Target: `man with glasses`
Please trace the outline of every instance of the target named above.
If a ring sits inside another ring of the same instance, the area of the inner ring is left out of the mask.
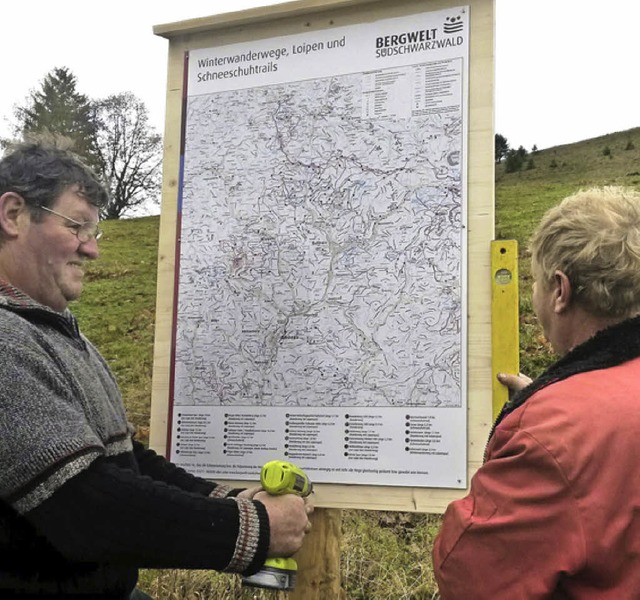
[[[190,475],[133,439],[115,379],[102,357],[82,334],[67,306],[81,295],[85,262],[99,258],[99,210],[107,204],[109,195],[93,173],[70,152],[37,144],[19,145],[0,161],[0,597],[134,598],[138,567],[214,569],[249,574],[259,570],[267,556],[288,556],[300,548],[312,507],[295,495],[276,497],[255,490],[235,491]]]
[[[58,216],[73,224],[69,226],[74,231],[80,242],[85,243],[91,240],[92,238],[98,240],[102,237],[103,232],[99,227],[97,222],[89,221],[79,222],[51,209],[41,205],[39,208],[50,213]]]

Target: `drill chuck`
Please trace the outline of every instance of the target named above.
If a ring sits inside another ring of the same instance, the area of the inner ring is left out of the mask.
[[[297,564],[295,560],[291,558],[271,558],[266,560],[261,570],[255,574],[243,578],[242,583],[249,586],[258,588],[285,591],[290,591],[294,589],[296,581],[297,571]]]

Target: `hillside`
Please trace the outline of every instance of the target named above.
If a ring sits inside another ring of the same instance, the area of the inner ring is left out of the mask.
[[[572,144],[559,146],[530,153],[521,172],[505,173],[504,164],[496,164],[496,237],[508,239],[514,238],[521,242],[525,241],[533,226],[545,210],[566,195],[580,188],[598,185],[609,185],[640,186],[640,127],[626,131],[614,133]],[[533,168],[527,168],[528,159],[532,161]]]
[[[505,173],[504,163],[496,166],[495,236],[499,239],[517,239],[519,246],[520,301],[520,362],[522,371],[534,377],[555,357],[545,340],[533,314],[531,306],[531,281],[527,242],[531,233],[545,211],[566,196],[582,188],[606,185],[616,185],[640,187],[640,127],[631,130],[614,133],[568,145],[559,146],[529,154],[521,172]],[[534,168],[526,168],[530,159]]]
[[[132,412],[139,416],[140,426],[144,428],[148,418],[155,303],[159,216],[103,222],[105,234],[100,243],[101,258],[90,265],[83,298],[72,306],[85,332],[105,355],[116,372],[129,403],[133,403]],[[521,289],[523,296],[523,313],[527,313],[527,290],[530,285],[526,242],[534,226],[546,209],[577,189],[595,185],[627,185],[640,187],[640,127],[580,142],[538,151],[529,155],[534,167],[514,173],[505,173],[503,164],[496,165],[496,238],[517,239],[520,246]]]
[[[90,265],[83,298],[72,307],[88,337],[99,347],[115,371],[128,403],[131,416],[140,429],[143,439],[147,438],[150,396],[154,324],[159,216],[103,222],[105,234],[100,243],[101,258]],[[640,127],[568,145],[560,146],[531,153],[528,158],[533,161],[533,168],[505,174],[503,164],[496,165],[496,238],[517,239],[520,247],[521,307],[525,325],[531,321],[528,290],[530,286],[526,242],[533,228],[545,210],[568,194],[582,187],[607,184],[640,186]],[[527,348],[525,342],[525,350],[544,351],[544,347]]]
[[[115,373],[123,394],[129,418],[137,428],[139,437],[144,442],[148,442],[150,409],[155,313],[159,216],[126,220],[105,221],[101,224],[105,234],[100,241],[100,259],[89,264],[82,296],[80,300],[72,304],[71,309],[77,317],[84,333],[99,349]]]
[[[101,258],[89,267],[83,298],[72,306],[84,332],[98,347],[112,367],[121,386],[129,415],[142,441],[147,441],[150,409],[159,217],[146,217],[137,219],[104,222],[105,236],[100,242]],[[553,357],[531,312],[529,267],[525,243],[543,211],[580,187],[610,184],[640,186],[640,128],[572,144],[543,150],[530,155],[534,168],[515,173],[504,173],[504,165],[496,165],[496,237],[517,239],[520,244],[521,369],[535,376]],[[395,597],[418,598],[437,598],[430,563],[430,548],[439,523],[438,517],[431,515],[343,511],[342,576],[348,599],[377,600]],[[143,571],[141,586],[157,598],[271,598],[266,592],[241,592],[237,578],[207,572]]]

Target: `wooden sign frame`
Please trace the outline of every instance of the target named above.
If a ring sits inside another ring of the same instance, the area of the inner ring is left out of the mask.
[[[493,121],[494,69],[494,0],[468,0],[461,2],[442,0],[301,0],[277,5],[155,26],[154,33],[169,40],[162,202],[159,248],[157,299],[151,417],[151,446],[161,454],[166,454],[170,408],[169,394],[174,310],[177,224],[183,96],[186,75],[184,56],[186,51],[360,23],[465,5],[470,7],[469,90],[468,104],[467,213],[468,293],[467,332],[468,481],[481,463],[484,446],[492,421],[491,324],[491,285],[490,242],[494,236],[494,132]],[[330,484],[316,485],[315,504],[319,507],[409,511],[438,513],[444,511],[448,503],[462,495],[465,491],[456,489]],[[246,488],[247,482],[230,482]]]

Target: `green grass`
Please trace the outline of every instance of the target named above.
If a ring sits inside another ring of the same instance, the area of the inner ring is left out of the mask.
[[[88,266],[83,294],[80,300],[72,304],[71,309],[78,318],[82,330],[104,356],[115,373],[122,391],[130,420],[136,427],[139,439],[144,442],[148,442],[154,336],[159,216],[128,220],[106,221],[102,224],[105,233],[100,242],[101,257]]]
[[[105,237],[100,242],[101,256],[88,270],[83,298],[72,306],[83,330],[109,362],[120,384],[129,416],[143,441],[148,441],[154,328],[159,217],[104,222]],[[519,241],[521,370],[534,377],[555,358],[531,310],[531,278],[526,246],[530,234],[545,210],[579,188],[608,184],[640,186],[640,128],[574,144],[541,151],[531,156],[536,168],[506,175],[501,164],[496,168],[496,237]],[[432,543],[440,522],[439,516],[366,511],[343,511],[341,574],[347,600],[430,600],[437,597],[430,559]],[[205,599],[261,600],[279,597],[271,592],[242,589],[239,578],[210,571],[142,570],[140,587],[160,600]]]
[[[436,600],[438,596],[429,553],[440,524],[440,516],[408,513],[344,510],[342,520],[341,561],[341,577],[346,600]],[[283,600],[283,595],[276,592],[243,587],[239,576],[218,574],[212,571],[161,570],[142,570],[139,586],[156,598],[163,600],[199,600],[203,599],[228,600]]]
[[[343,511],[343,535],[341,547],[341,568],[342,584],[348,600],[358,600],[383,599],[430,600],[437,597],[437,587],[433,574],[430,552],[441,521],[440,516],[395,512]]]
[[[581,189],[605,185],[619,185],[640,188],[640,127],[631,130],[612,134],[572,144],[539,151],[529,155],[535,165],[533,169],[512,173],[505,173],[503,164],[496,166],[495,230],[497,239],[514,239],[518,241],[519,251],[520,321],[520,359],[521,371],[533,377],[539,375],[556,357],[545,339],[532,311],[530,262],[527,246],[530,235],[546,210],[560,202],[563,198]]]

